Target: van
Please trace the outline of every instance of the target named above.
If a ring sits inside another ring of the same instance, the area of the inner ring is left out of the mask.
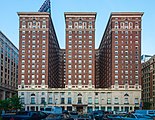
[[[155,116],[155,110],[136,110],[135,113],[146,115],[153,116]]]
[[[49,106],[43,109],[45,110],[41,111],[48,114],[62,114],[62,108],[57,106]]]

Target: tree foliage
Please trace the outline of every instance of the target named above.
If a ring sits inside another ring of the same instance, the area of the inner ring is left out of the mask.
[[[8,111],[9,110],[11,106],[10,105],[10,99],[5,99],[7,100],[1,100],[0,103],[0,110]]]
[[[4,100],[0,100],[0,110],[8,111],[13,110],[17,111],[18,109],[22,109],[22,105],[23,106],[20,100],[20,98],[16,95],[15,95],[11,98],[9,98]]]

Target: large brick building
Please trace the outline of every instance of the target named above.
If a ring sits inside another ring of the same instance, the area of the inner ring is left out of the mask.
[[[23,12],[18,13],[20,20],[19,27],[20,27],[19,32],[19,40],[20,38],[19,45],[19,75],[18,80],[19,78],[18,87],[21,88],[49,88],[47,87],[56,88],[61,87],[61,83],[59,80],[61,76],[60,75],[60,67],[59,63],[60,59],[59,55],[60,49],[54,29],[52,21],[49,13],[45,12],[29,12],[25,13]]]
[[[76,88],[80,87],[83,88],[94,87],[95,85],[95,25],[96,13],[90,12],[67,12],[65,13],[66,29],[66,65],[65,63],[66,69],[66,87],[73,88],[71,87]]]
[[[98,60],[98,66],[99,72],[97,73],[99,77],[98,78],[100,84],[99,87],[104,88],[110,87],[114,87],[114,86],[118,88],[127,87],[136,88],[141,86],[141,18],[143,14],[144,13],[136,12],[112,12],[110,16],[108,23],[102,38],[100,45],[98,49],[99,53]]]
[[[135,109],[139,108],[141,96],[141,84],[140,80],[141,74],[140,56],[141,52],[141,18],[144,13],[136,12],[129,12],[113,13],[111,14],[99,48],[95,50],[95,28],[96,12],[65,12],[66,34],[66,49],[60,49],[52,21],[51,14],[44,11],[51,11],[43,5],[41,10],[38,12],[19,12],[20,30],[19,28],[20,33],[19,64],[19,78],[18,93],[25,105],[25,110],[41,110],[47,106],[59,106],[70,111],[75,110],[85,112],[89,112],[93,110],[99,110],[99,109],[111,111],[132,111]],[[47,4],[50,0],[46,0]]]

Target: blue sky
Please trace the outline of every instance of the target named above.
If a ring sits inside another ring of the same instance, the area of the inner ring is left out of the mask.
[[[106,26],[111,12],[144,12],[143,18],[142,21],[142,54],[148,54],[152,55],[155,54],[155,4],[155,0],[51,0],[52,13],[52,17],[54,25],[61,48],[65,48],[65,28],[64,12],[97,12],[96,27],[96,48],[98,48]],[[19,22],[17,12],[33,12],[38,11],[38,10],[44,1],[45,0],[1,0],[0,5],[0,29],[17,47],[18,49],[19,43],[19,33],[18,35]]]

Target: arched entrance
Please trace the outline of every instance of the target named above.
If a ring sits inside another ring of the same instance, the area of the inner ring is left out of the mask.
[[[72,104],[72,105],[78,113],[86,113],[87,111],[87,106],[89,105],[85,104]]]

